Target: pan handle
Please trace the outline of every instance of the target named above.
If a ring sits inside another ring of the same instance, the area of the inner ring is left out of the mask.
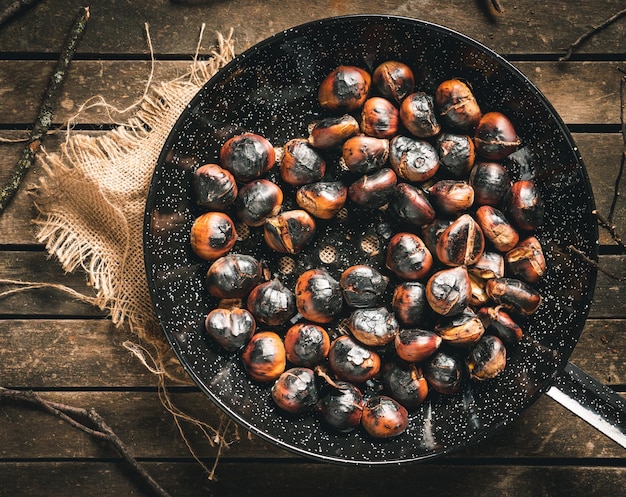
[[[569,361],[563,370],[557,375],[553,384],[548,390],[546,394],[626,449],[626,400],[621,397],[613,390],[599,382]]]

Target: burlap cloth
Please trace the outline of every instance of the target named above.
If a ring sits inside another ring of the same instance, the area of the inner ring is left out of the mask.
[[[134,115],[127,122],[102,135],[92,136],[86,133],[68,131],[67,139],[58,150],[47,152],[41,159],[43,167],[42,178],[33,191],[37,212],[38,240],[45,244],[47,251],[69,272],[82,269],[96,296],[84,296],[86,300],[109,312],[113,323],[118,327],[129,332],[123,345],[156,375],[163,404],[174,416],[183,436],[180,420],[192,421],[214,443],[223,446],[223,427],[214,428],[188,416],[171,403],[165,387],[165,379],[190,382],[174,356],[159,326],[152,307],[145,271],[142,245],[144,209],[152,174],[164,143],[174,124],[191,99],[208,79],[234,57],[232,33],[226,38],[218,34],[218,46],[211,51],[210,57],[200,61],[197,55],[190,64],[189,73],[173,81],[149,83],[143,96],[136,102]],[[104,102],[99,102],[103,112],[111,113],[113,109]]]

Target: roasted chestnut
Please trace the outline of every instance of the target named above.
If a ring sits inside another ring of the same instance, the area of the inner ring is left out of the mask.
[[[475,215],[476,219],[484,234],[486,239],[489,240],[495,249],[501,252],[507,252],[517,245],[519,239],[519,235],[514,227],[510,223],[502,211],[490,205],[485,205],[478,208]]]
[[[349,306],[357,308],[363,308],[376,306],[380,298],[386,290],[389,281],[388,277],[383,275],[373,267],[363,264],[348,267],[341,275],[340,284],[344,299]]]
[[[478,341],[483,335],[485,331],[484,325],[479,317],[468,307],[461,313],[436,325],[435,330],[445,343],[456,346],[467,347],[472,345]]]
[[[509,214],[516,226],[522,230],[532,231],[539,227],[543,223],[544,213],[544,204],[538,189],[533,181],[529,180],[520,180],[512,184],[510,189],[505,198],[505,203],[507,206],[507,213]]]
[[[367,98],[369,93],[371,82],[371,77],[368,72],[355,66],[346,66],[342,65],[333,70],[330,74],[325,77],[319,87],[318,94],[318,99],[322,107],[331,111],[348,112],[356,110],[362,106]]]
[[[286,357],[283,343],[279,335],[270,331],[261,331],[254,334],[243,350],[241,358],[244,368],[250,377],[255,381],[264,382],[274,381],[285,371],[286,363]]]
[[[347,433],[352,431],[360,425],[362,415],[363,403],[363,396],[360,390],[354,385],[348,382],[341,381],[337,381],[332,384],[328,384],[321,387],[318,402],[315,407],[316,411],[320,414],[324,421],[334,429],[342,433]]]
[[[469,214],[463,214],[451,223],[441,234],[438,239],[436,246],[436,253],[439,261],[448,266],[472,265],[478,261],[482,255],[484,250],[485,244],[484,236],[480,227]]]
[[[296,306],[300,314],[306,319],[318,323],[328,323],[335,319],[342,309],[342,292],[339,282],[332,277],[326,269],[319,268],[307,270],[298,277],[295,287]]]
[[[428,306],[425,293],[425,284],[416,281],[400,282],[395,288],[392,298],[392,308],[401,324],[408,326],[412,326],[420,324],[425,316]]]
[[[204,164],[196,169],[193,173],[192,180],[193,195],[197,203],[212,210],[223,211],[227,209],[235,200],[238,192],[238,188],[234,177],[230,172],[216,164]]]
[[[196,218],[192,225],[190,233],[190,241],[193,252],[202,259],[207,260],[214,260],[224,255],[230,251],[234,245],[237,239],[237,235],[234,223],[228,215],[224,213],[211,211],[203,214]]]
[[[348,139],[344,143],[342,147],[342,158],[344,166],[351,172],[357,174],[369,174],[381,169],[388,159],[389,153],[389,140],[365,135],[359,135]]]
[[[307,411],[315,406],[319,399],[315,374],[313,370],[303,367],[294,367],[283,372],[278,378],[272,386],[271,391],[272,399],[279,408],[290,413],[297,414]]]
[[[500,160],[508,156],[518,148],[521,142],[513,125],[509,118],[501,112],[488,112],[482,116],[475,130],[474,140],[477,154],[482,157],[488,160]]]
[[[464,135],[448,133],[443,133],[438,136],[436,143],[437,151],[440,161],[440,168],[444,170],[449,174],[455,177],[459,177],[466,176],[474,165],[475,157],[474,143],[471,137]]]
[[[436,150],[429,142],[415,138],[399,135],[390,140],[389,161],[393,169],[399,177],[411,182],[423,182],[433,177],[439,168],[439,158]]]
[[[503,277],[505,269],[504,258],[501,253],[485,250],[479,259],[472,265],[468,269],[469,272],[484,280],[494,278]]]
[[[505,254],[505,259],[510,275],[523,280],[529,283],[536,283],[545,274],[547,267],[541,244],[535,236],[530,236],[522,241],[515,247]]]
[[[340,145],[349,138],[359,133],[360,129],[358,121],[352,116],[347,113],[342,116],[325,118],[315,123],[310,130],[310,134],[308,139],[310,144],[316,148],[325,149],[336,147]]]
[[[432,204],[438,212],[453,216],[457,216],[462,213],[467,211],[474,203],[474,192],[472,187],[465,180],[440,180],[433,184],[428,190],[430,200]]]
[[[313,367],[319,364],[325,360],[328,354],[330,347],[330,339],[326,330],[320,326],[312,323],[296,323],[287,330],[284,339],[287,360],[295,366],[309,367]]]
[[[434,108],[434,101],[433,97],[423,92],[417,92],[409,95],[404,99],[400,107],[400,119],[407,130],[413,135],[420,138],[427,138],[435,136],[441,131],[441,127],[437,119]]]
[[[256,286],[250,293],[247,300],[247,307],[257,320],[263,323],[271,326],[283,324],[296,314],[295,296],[288,288],[277,279],[267,281]]]
[[[389,438],[397,436],[403,433],[406,429],[408,425],[408,413],[405,407],[392,398],[384,395],[379,395],[367,399],[364,404],[361,424],[367,433],[374,438]]]
[[[450,126],[459,130],[467,131],[475,127],[478,123],[481,117],[481,110],[468,84],[458,79],[451,79],[440,83],[435,92],[435,101],[440,111],[442,120]]]
[[[254,317],[248,310],[239,308],[216,308],[209,312],[205,319],[205,329],[208,335],[218,344],[227,351],[232,352],[240,349],[246,345],[256,330],[256,323]]]
[[[240,298],[246,296],[259,282],[262,276],[262,267],[258,260],[249,255],[239,254],[228,254],[214,261],[211,265],[207,272],[205,280],[207,290],[212,295],[218,298],[225,299]]]
[[[373,208],[372,209],[381,207],[389,202],[395,190],[395,186],[397,182],[397,176],[393,170],[388,168],[384,168],[370,175],[365,175],[351,184],[348,189],[348,197],[355,203],[363,207]]]
[[[294,186],[300,186],[309,183],[320,181],[324,176],[326,169],[326,163],[324,159],[316,149],[304,138],[294,138],[286,143],[283,149],[283,153],[280,163],[280,173],[283,180],[287,183]]]
[[[396,352],[399,358],[410,363],[415,363],[423,361],[435,353],[442,342],[442,338],[438,334],[431,330],[416,328],[401,328],[396,335],[394,343]]]
[[[439,271],[429,278],[426,285],[426,298],[432,310],[441,315],[446,316],[452,316],[460,313],[467,307],[471,297],[471,284],[467,269],[463,266],[456,267]]]
[[[375,68],[372,77],[372,82],[379,91],[381,95],[388,99],[399,103],[414,90],[414,76],[412,70],[405,64],[401,62],[393,60],[389,60],[382,63]]]
[[[495,162],[485,162],[481,161],[475,163],[469,175],[469,184],[474,188],[474,201],[476,205],[487,205],[498,206],[502,204],[503,200],[511,185],[511,181],[510,176],[507,170],[502,164]]]
[[[335,375],[341,380],[358,383],[364,382],[374,377],[380,371],[381,363],[381,358],[376,352],[358,341],[352,337],[347,335],[341,335],[332,342],[328,356],[328,361],[330,368]]]
[[[520,280],[513,278],[504,277],[488,280],[486,286],[487,295],[496,302],[512,312],[526,316],[533,315],[541,304],[542,298],[538,291],[528,284]]]
[[[270,142],[265,138],[255,133],[244,133],[228,139],[221,148],[219,156],[221,166],[231,172],[236,179],[242,181],[250,181],[260,177],[269,171],[275,164],[276,160],[276,156],[274,148]]]
[[[283,212],[267,219],[264,224],[264,237],[265,241],[269,247],[277,252],[295,254],[300,252],[314,237],[316,228],[315,222],[311,216],[304,210],[293,210]]]
[[[395,193],[391,200],[391,207],[394,213],[401,219],[406,221],[415,226],[422,226],[428,224],[434,220],[435,216],[435,211],[429,201],[427,196],[422,189],[406,183],[398,183],[395,188]]]
[[[486,291],[486,280],[482,278],[471,272],[469,272],[469,275],[471,287],[471,293],[470,306],[477,308],[479,308],[485,305],[489,302],[489,297]]]
[[[426,276],[431,270],[433,263],[433,259],[432,255],[422,240],[416,234],[405,232],[400,232],[393,236],[389,242],[386,254],[386,267],[401,278],[408,280],[418,280]]]
[[[440,349],[425,363],[422,369],[424,375],[430,387],[434,390],[445,395],[453,394],[459,391],[463,376],[462,371],[463,366],[461,360],[457,354],[452,353]]]
[[[348,195],[348,188],[340,181],[322,182],[311,183],[300,187],[296,193],[296,201],[299,206],[314,216],[321,219],[332,219],[337,213],[343,207]]]
[[[246,225],[255,227],[263,225],[266,219],[275,215],[280,211],[283,201],[283,193],[280,187],[274,183],[266,179],[258,179],[246,184],[240,188],[235,204],[236,213],[240,220]]]
[[[367,308],[357,309],[352,312],[347,323],[349,329],[352,334],[359,342],[372,347],[381,347],[393,341],[398,331],[399,326],[394,314],[385,307],[377,307],[375,308]]]
[[[389,139],[397,134],[399,126],[399,113],[397,108],[388,100],[382,97],[371,97],[365,101],[361,114],[361,119],[360,126],[362,132],[369,136],[373,136],[377,138]]]
[[[436,245],[439,238],[445,229],[452,223],[453,219],[446,217],[436,217],[433,221],[421,227],[421,231],[422,239],[431,253],[436,253]]]
[[[390,361],[385,363],[382,369],[382,378],[384,387],[391,397],[408,409],[413,409],[420,405],[425,399],[428,393],[428,384],[421,370],[413,364],[401,365],[394,361]]]
[[[483,325],[491,333],[496,335],[508,346],[512,346],[520,342],[524,333],[521,328],[512,318],[508,312],[504,310],[501,306],[491,307],[484,306],[479,309],[477,314],[483,323]]]
[[[502,341],[497,337],[493,335],[484,335],[475,345],[470,348],[467,362],[470,378],[477,380],[485,380],[494,378],[505,369],[507,354],[506,349]]]

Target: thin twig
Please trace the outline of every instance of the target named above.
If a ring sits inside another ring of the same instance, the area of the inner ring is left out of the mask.
[[[0,27],[6,23],[23,10],[23,9],[39,2],[41,0],[15,0],[0,12]]]
[[[93,408],[89,409],[78,408],[55,402],[47,401],[32,391],[24,391],[8,389],[0,386],[0,400],[9,400],[25,402],[38,407],[66,422],[75,428],[93,437],[106,442],[113,446],[134,471],[138,473],[148,484],[158,497],[170,497],[169,493],[163,489],[136,459],[132,455],[129,449],[104,420]],[[87,425],[82,420],[87,420],[93,427]]]
[[[51,77],[39,110],[38,115],[27,144],[11,175],[10,179],[0,192],[0,213],[2,213],[18,190],[26,173],[34,163],[36,155],[52,121],[62,85],[65,79],[68,67],[83,33],[86,23],[89,18],[89,7],[81,8],[67,39],[62,49],[61,54]]]
[[[570,245],[566,248],[570,251],[574,253],[578,256],[585,262],[599,271],[603,273],[612,279],[619,281],[625,281],[626,278],[618,276],[611,272],[601,267],[597,262],[590,258],[582,251],[573,245]]]
[[[588,39],[602,30],[626,14],[626,9],[623,9],[608,18],[598,26],[593,28],[586,32],[582,35],[567,48],[565,55],[560,58],[559,61],[564,61],[568,60],[576,49]]]
[[[619,196],[620,196],[620,187],[621,181],[624,171],[626,160],[626,76],[622,76],[620,83],[620,111],[621,131],[623,143],[623,148],[621,157],[620,166],[614,186],[614,193],[608,216],[608,222],[612,224]]]
[[[616,225],[610,222],[596,210],[592,212],[596,217],[598,225],[607,231],[611,236],[614,242],[616,242],[621,248],[626,248],[626,245],[621,237],[617,231]]]

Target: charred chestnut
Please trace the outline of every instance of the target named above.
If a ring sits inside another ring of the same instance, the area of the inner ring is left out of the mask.
[[[436,247],[436,253],[439,261],[446,265],[450,266],[471,265],[477,262],[483,254],[485,243],[483,233],[480,227],[469,214],[463,214],[451,223],[443,232],[438,239]]]
[[[348,267],[341,275],[340,284],[344,299],[349,306],[357,308],[363,308],[375,306],[385,291],[389,282],[389,278],[383,275],[373,267],[363,264]]]
[[[296,193],[296,201],[299,206],[314,216],[321,219],[332,219],[337,213],[343,207],[348,195],[348,189],[340,180],[333,182],[321,182],[311,183],[300,187]]]
[[[279,408],[290,413],[296,414],[304,412],[314,407],[317,402],[319,397],[316,382],[315,374],[311,369],[303,367],[294,367],[283,372],[271,387],[271,395],[273,400]]]
[[[370,89],[371,81],[371,77],[368,72],[360,68],[353,66],[339,66],[330,73],[322,82],[318,91],[318,99],[322,107],[334,111],[347,112],[355,110],[361,107],[367,98]]]
[[[428,224],[434,220],[435,216],[435,211],[423,190],[407,183],[398,183],[395,188],[395,193],[391,201],[391,207],[394,213],[401,219],[406,221],[415,226],[422,226]]]
[[[288,329],[284,338],[284,343],[287,360],[295,366],[312,367],[319,364],[326,359],[330,348],[330,339],[328,334],[325,329],[318,325],[310,323],[297,323]]]
[[[259,284],[250,292],[247,301],[247,308],[255,317],[258,321],[271,326],[283,324],[296,314],[295,296],[290,290],[277,279]]]
[[[228,215],[221,212],[207,212],[196,218],[192,225],[190,235],[191,246],[194,253],[201,258],[205,260],[214,260],[224,255],[230,251],[234,245],[237,239],[237,235],[234,223]]]
[[[476,262],[467,269],[472,274],[484,280],[495,278],[503,277],[505,269],[504,258],[500,253],[486,250]]]
[[[404,325],[411,326],[420,324],[425,316],[428,306],[425,293],[425,287],[423,283],[414,281],[402,282],[395,287],[392,299],[392,309],[395,313],[399,321]]]
[[[394,314],[384,307],[377,307],[375,308],[369,308],[357,309],[352,312],[348,320],[348,327],[353,336],[360,342],[371,347],[381,347],[393,341],[398,331],[399,326]]]
[[[365,175],[351,184],[348,189],[348,197],[355,203],[363,207],[374,208],[378,208],[388,203],[394,192],[397,181],[397,177],[394,171],[388,168],[384,168],[370,175]]]
[[[414,138],[398,135],[390,141],[389,161],[393,169],[399,177],[412,182],[423,182],[433,177],[439,168],[439,158],[436,150],[429,142]]]
[[[399,113],[397,108],[388,100],[382,97],[371,97],[365,101],[361,114],[361,121],[360,126],[362,132],[369,136],[373,136],[379,138],[388,139],[397,134],[399,126]]]
[[[439,271],[429,278],[426,285],[426,298],[432,310],[441,315],[446,316],[452,316],[460,313],[467,307],[471,297],[471,284],[467,270],[464,266],[456,267]]]
[[[381,169],[388,159],[389,153],[389,140],[363,135],[359,135],[348,139],[342,146],[342,158],[344,166],[351,172],[357,174],[369,174]]]
[[[434,101],[433,97],[423,92],[417,92],[409,95],[404,99],[400,107],[400,117],[401,121],[407,130],[413,135],[420,138],[427,138],[435,136],[441,131],[441,127],[437,119],[434,108]]]
[[[442,339],[438,334],[431,330],[416,328],[401,328],[395,338],[395,349],[399,358],[410,363],[415,363],[423,361],[435,353],[441,344]]]
[[[244,185],[240,189],[235,204],[236,213],[240,220],[246,225],[254,227],[263,225],[266,219],[275,215],[279,212],[282,206],[283,198],[283,193],[280,187],[271,181],[264,179],[258,179]]]
[[[254,133],[244,133],[228,139],[220,150],[220,163],[223,168],[231,172],[236,179],[242,181],[250,181],[260,177],[266,173],[275,165],[276,159],[275,151],[272,145],[266,138]]]
[[[262,276],[262,267],[258,260],[251,256],[242,254],[229,254],[214,261],[211,265],[207,272],[205,280],[207,289],[210,294],[218,298],[224,299],[241,298],[248,294],[259,282]]]
[[[284,372],[286,365],[286,357],[283,343],[279,335],[270,331],[262,331],[254,334],[244,349],[241,356],[244,368],[250,377],[255,381],[264,382],[274,381]]]
[[[212,210],[222,211],[227,209],[236,199],[238,191],[237,185],[234,177],[230,172],[216,164],[205,164],[196,169],[193,173],[192,180],[193,195],[197,203]]]
[[[441,235],[452,222],[453,220],[447,217],[436,217],[433,221],[421,227],[422,239],[431,253],[436,253],[436,245]]]
[[[497,336],[508,346],[512,346],[520,342],[524,333],[521,328],[512,318],[509,313],[500,306],[495,307],[481,307],[477,314],[483,323],[484,327]]]
[[[321,386],[319,400],[315,407],[317,412],[320,414],[324,421],[334,429],[342,433],[346,433],[352,431],[360,425],[362,415],[363,403],[363,396],[360,390],[354,385],[348,382],[338,381],[331,384]]]
[[[434,390],[442,394],[447,395],[453,394],[459,391],[462,379],[462,370],[463,366],[459,356],[440,349],[424,364],[423,373],[430,387]]]
[[[442,120],[446,123],[454,128],[465,131],[472,129],[477,125],[481,117],[481,110],[468,84],[458,79],[450,79],[441,83],[436,90],[435,95],[435,101],[440,111]]]
[[[205,319],[205,330],[210,337],[223,348],[229,352],[233,352],[240,349],[246,345],[256,330],[256,323],[252,314],[245,309],[237,308],[217,308],[208,313]]]
[[[469,351],[467,362],[470,378],[477,380],[485,380],[494,378],[503,371],[506,365],[506,357],[507,359],[506,349],[503,343],[498,337],[491,335],[484,335]]]
[[[456,346],[464,347],[468,347],[474,344],[483,336],[485,329],[481,320],[470,308],[466,308],[461,314],[454,316],[450,319],[438,324],[435,328],[435,330],[445,343]]]
[[[333,373],[341,380],[359,383],[364,382],[374,377],[380,371],[381,363],[381,357],[374,351],[357,341],[351,336],[344,335],[337,338],[332,342],[328,357],[329,366]]]
[[[408,409],[413,409],[421,404],[425,399],[428,393],[428,384],[422,373],[421,369],[412,364],[406,365],[401,365],[395,362],[388,362],[383,366],[382,373],[383,385],[391,397]]]
[[[501,205],[506,194],[511,185],[511,180],[508,172],[502,164],[495,162],[484,162],[476,162],[470,173],[469,180],[469,184],[474,188],[475,204],[497,206]]]
[[[360,129],[358,121],[352,115],[347,114],[337,117],[331,117],[325,118],[315,123],[311,129],[310,134],[308,139],[310,144],[314,147],[322,149],[326,149],[339,146],[349,138],[359,133]]]
[[[531,231],[536,229],[543,223],[544,213],[544,204],[538,189],[533,181],[529,180],[522,180],[514,182],[505,198],[505,203],[507,206],[507,212],[511,217],[514,223],[522,230],[527,230]]]
[[[298,277],[295,288],[296,306],[301,315],[306,319],[318,323],[327,323],[332,321],[340,313],[342,306],[342,294],[339,282],[332,277],[325,269],[318,268],[307,270]]]
[[[403,433],[406,429],[408,425],[408,413],[405,407],[392,398],[384,395],[379,395],[367,399],[364,404],[361,424],[367,433],[374,438],[389,438],[397,436]]]
[[[540,242],[535,236],[530,236],[522,241],[515,247],[505,254],[505,261],[510,273],[514,277],[519,278],[529,283],[536,283],[546,273],[546,262]]]
[[[444,213],[452,216],[456,216],[468,210],[474,204],[474,190],[466,181],[460,180],[440,180],[435,183],[428,189],[429,197],[431,202],[438,212]]]
[[[496,302],[512,312],[526,316],[534,314],[537,310],[541,303],[542,298],[538,291],[528,284],[520,280],[513,278],[504,277],[489,280],[486,285],[486,289],[489,296]]]
[[[372,77],[372,82],[374,85],[385,98],[399,103],[414,90],[414,76],[412,70],[405,64],[401,62],[393,60],[389,60],[382,63],[375,68]]]
[[[440,167],[452,176],[458,177],[466,176],[469,172],[474,164],[475,158],[475,153],[473,140],[469,136],[449,133],[442,133],[437,139],[436,143],[437,147],[437,151],[440,159]]]
[[[519,236],[516,230],[510,223],[502,211],[490,205],[484,205],[477,209],[475,216],[477,221],[481,228],[487,240],[489,240],[495,249],[501,252],[507,252],[517,245],[519,240]]]
[[[482,116],[475,130],[474,140],[477,154],[488,160],[500,160],[508,156],[518,148],[521,142],[513,125],[509,118],[500,112],[489,112]]]
[[[418,236],[412,233],[402,232],[393,236],[388,245],[386,255],[386,267],[392,271],[401,278],[408,280],[418,280],[426,276],[431,270],[433,263],[433,259],[432,255],[424,243]]]
[[[299,186],[321,180],[325,173],[326,167],[326,163],[324,159],[316,149],[304,138],[294,138],[285,144],[282,157],[280,161],[280,173],[283,180],[287,183],[294,186]]]
[[[305,210],[292,210],[283,212],[267,219],[264,224],[264,237],[265,241],[269,247],[277,252],[295,254],[300,252],[314,237],[316,228],[314,219]]]

